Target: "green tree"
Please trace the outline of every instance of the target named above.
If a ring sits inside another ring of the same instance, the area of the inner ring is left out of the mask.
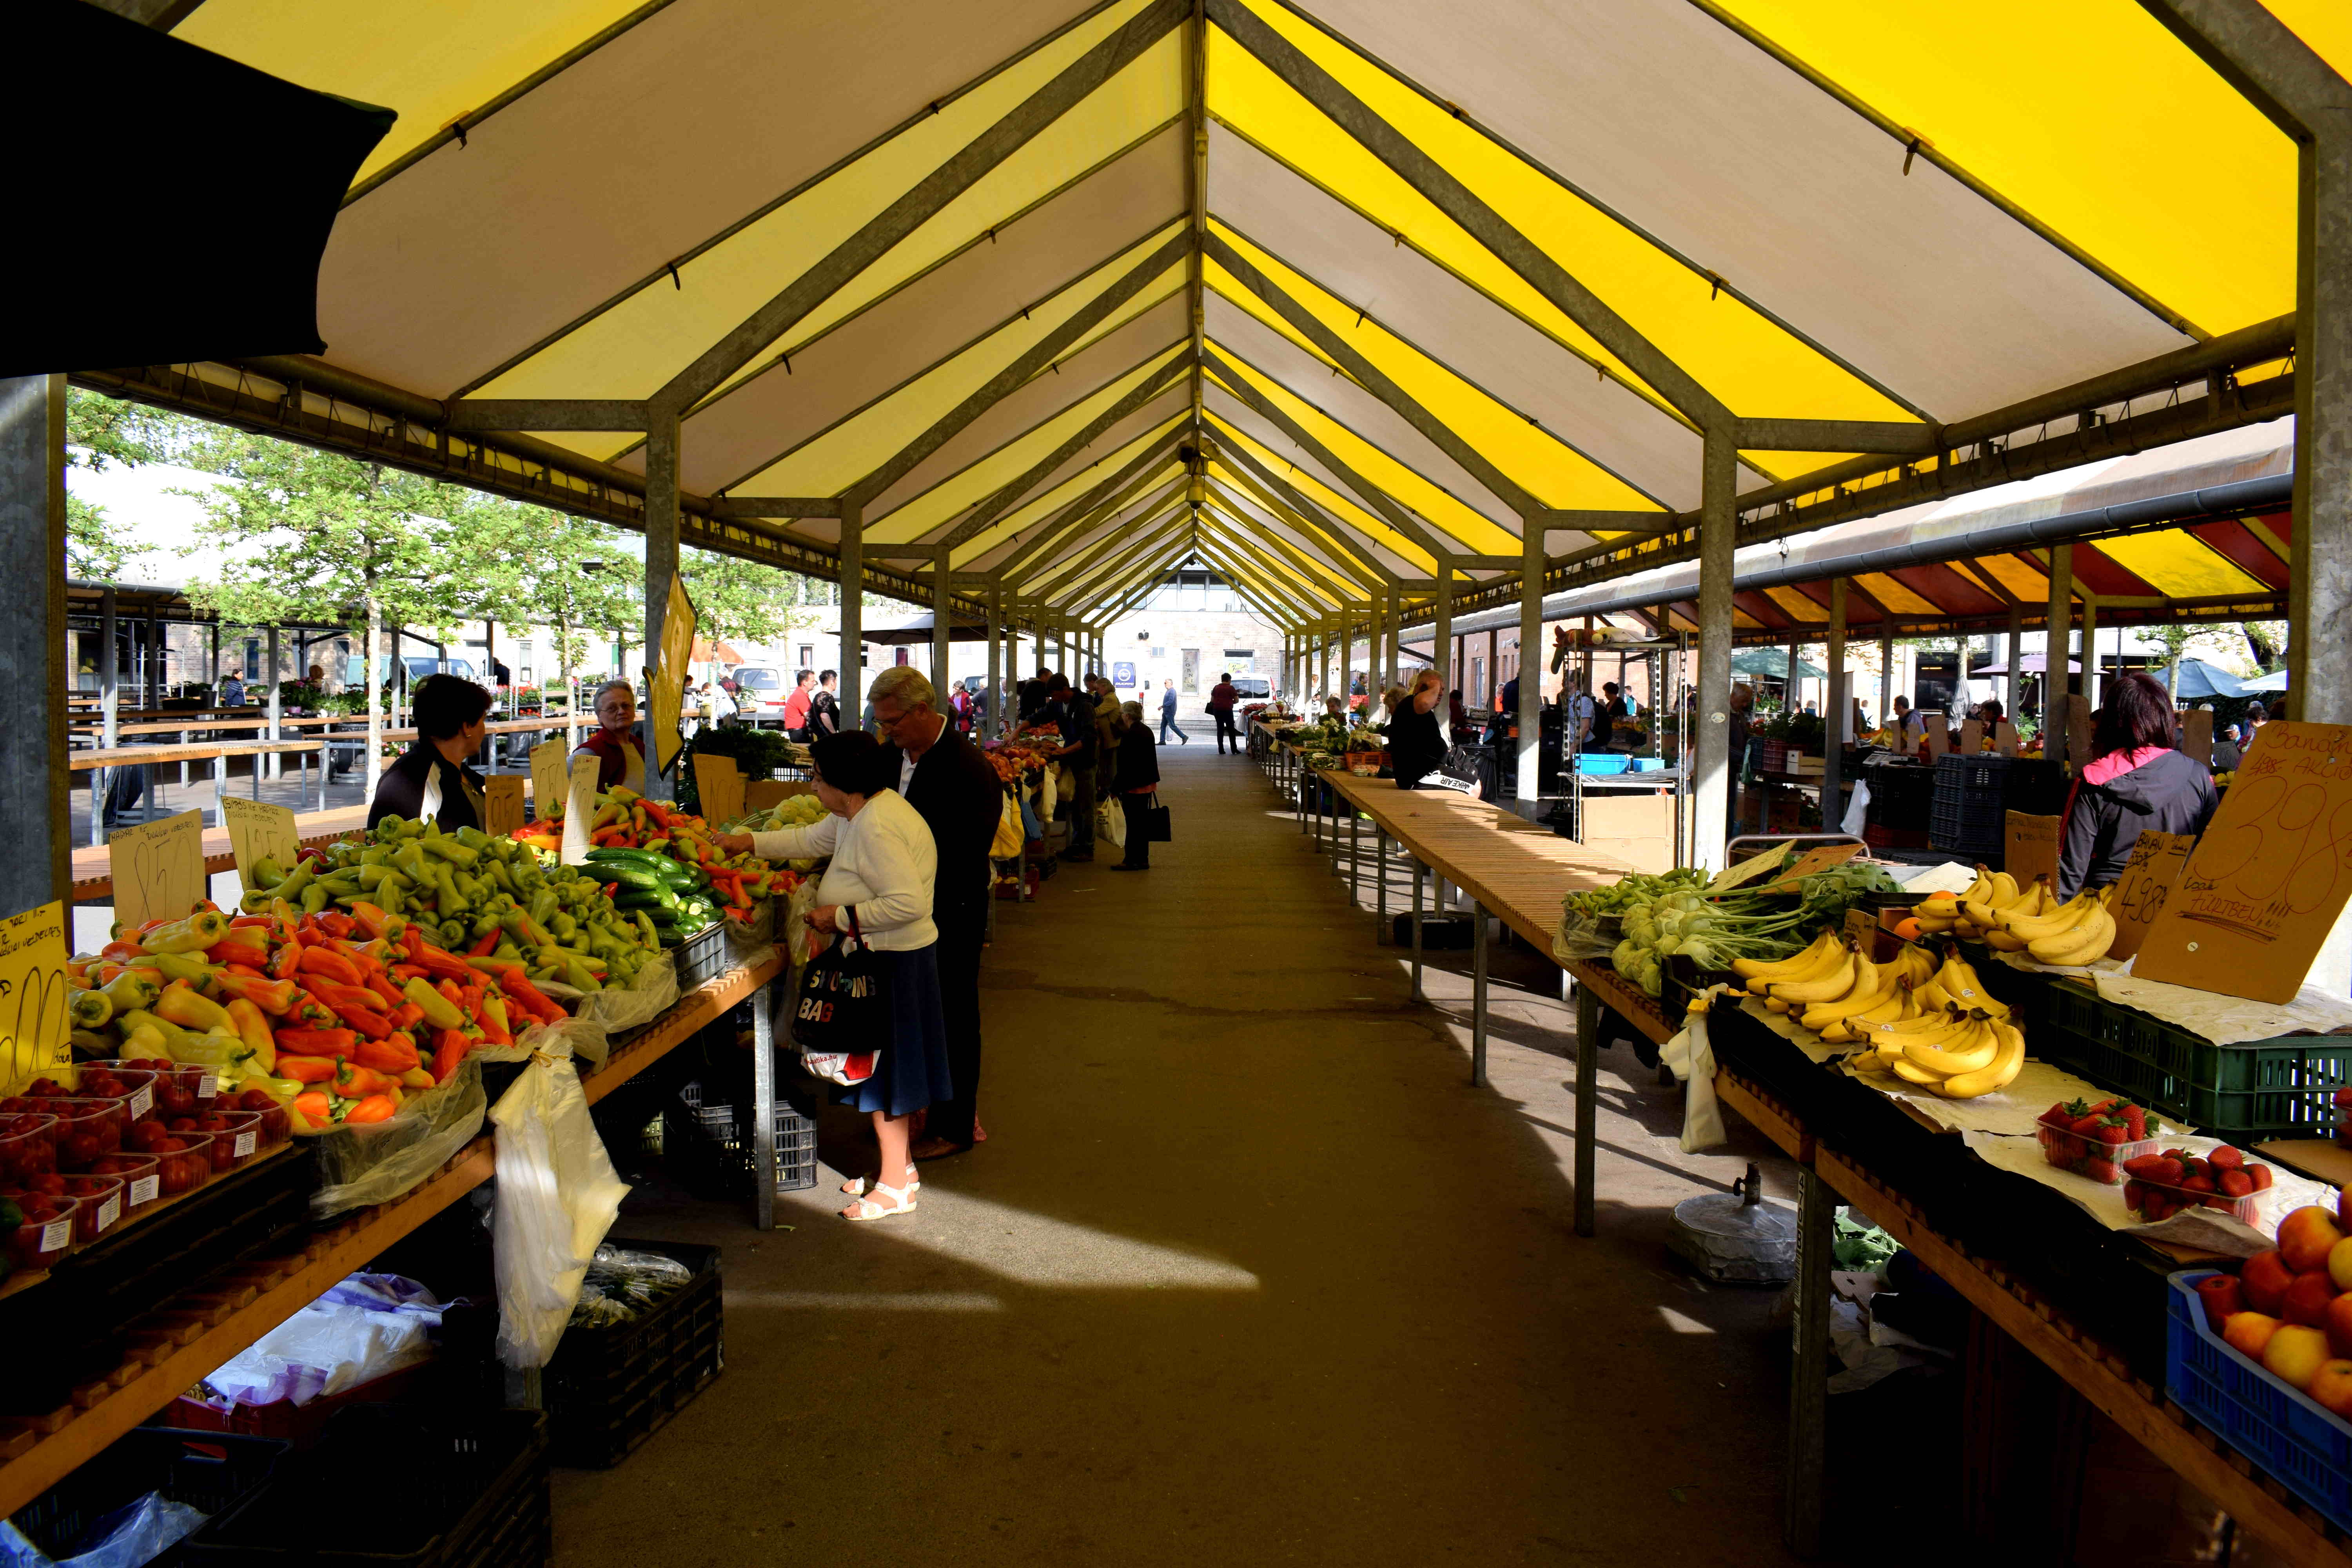
[[[67,466],[97,473],[113,463],[131,468],[168,459],[192,443],[199,426],[184,417],[68,386],[68,392]],[[104,507],[70,493],[68,498],[67,567],[70,575],[99,581],[115,581],[142,547],[134,530],[116,522]]]
[[[781,638],[795,626],[814,624],[815,616],[796,614],[808,582],[795,574],[688,546],[681,549],[681,573],[697,610],[698,636],[711,640],[724,639],[762,643]]]
[[[378,699],[378,651],[385,623],[446,625],[461,617],[468,587],[462,578],[478,564],[455,549],[445,517],[463,492],[374,464],[222,427],[208,427],[180,459],[230,482],[189,493],[206,512],[198,536],[224,549],[221,576],[189,584],[190,598],[240,624],[256,625],[298,619],[364,627],[362,688],[368,721],[364,786],[372,798],[380,772],[383,719]]]
[[[626,626],[640,618],[643,567],[619,528],[472,491],[457,492],[446,521],[453,547],[473,566],[467,614],[518,625],[549,627],[554,634],[554,661],[570,711],[574,672],[587,657],[590,632]]]

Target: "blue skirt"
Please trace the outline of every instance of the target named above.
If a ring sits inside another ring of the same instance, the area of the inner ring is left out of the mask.
[[[897,1118],[952,1097],[935,942],[916,950],[876,952],[884,974],[890,1008],[890,1026],[879,1044],[880,1058],[873,1076],[857,1086],[834,1089],[833,1101],[864,1111],[881,1111]]]

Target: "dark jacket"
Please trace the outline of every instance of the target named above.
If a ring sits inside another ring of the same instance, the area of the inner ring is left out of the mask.
[[[2077,784],[2065,816],[2058,873],[2058,896],[2069,899],[2083,888],[2105,886],[2120,880],[2140,832],[2152,829],[2173,834],[2201,835],[2217,807],[2218,795],[2206,767],[2175,751],[2166,749],[2138,766],[2099,784]]]
[[[1161,778],[1156,756],[1157,744],[1150,728],[1138,722],[1127,730],[1118,745],[1117,755],[1116,792],[1123,795],[1155,789]]]
[[[1212,690],[1206,701],[1206,708],[1211,712],[1231,714],[1238,699],[1238,690],[1228,681],[1221,680]]]
[[[812,740],[838,732],[840,729],[841,711],[837,695],[820,687],[812,697],[807,723],[807,731]]]
[[[978,746],[949,727],[918,762],[904,797],[931,829],[938,856],[932,913],[943,941],[978,942],[985,928],[991,888],[989,848],[998,828],[1004,795],[996,773]],[[903,752],[894,745],[881,748],[894,781],[903,763]]]
[[[442,800],[436,819],[446,832],[467,826],[480,828],[483,823],[475,805],[486,788],[483,777],[467,764],[453,764],[441,758],[429,742],[419,740],[382,775],[366,822],[371,830],[388,814],[414,821],[421,817],[430,769],[439,763]]]
[[[1395,784],[1402,789],[1416,784],[1443,763],[1449,749],[1434,712],[1419,712],[1410,700],[1387,726],[1389,762]]]

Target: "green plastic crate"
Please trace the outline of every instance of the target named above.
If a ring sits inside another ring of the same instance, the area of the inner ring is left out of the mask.
[[[2059,981],[2048,985],[2038,1026],[2028,1038],[2032,1054],[2064,1066],[2108,1089],[2131,1097],[2173,1121],[2231,1141],[2278,1135],[2333,1136],[2337,1119],[2333,1094],[2352,1081],[2352,1040],[2340,1037],[2291,1037],[2221,1047],[2146,1013],[2105,1000],[2077,982]]]

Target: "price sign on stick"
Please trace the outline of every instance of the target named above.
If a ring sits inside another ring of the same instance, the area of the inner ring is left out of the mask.
[[[561,853],[561,862],[568,866],[585,863],[596,808],[594,801],[601,760],[592,754],[572,759],[567,784],[565,819]]]
[[[2054,889],[2056,885],[2062,817],[2040,816],[2011,811],[2006,814],[2004,831],[2004,868],[2021,888],[2039,876]]]
[[[1945,721],[1945,715],[1939,711],[1926,711],[1918,714],[1924,725],[1925,751],[1931,759],[1939,759],[1950,751],[1950,735]]]
[[[1959,752],[1965,756],[1975,756],[1981,752],[1984,733],[1982,721],[1975,719],[1969,719],[1963,721],[1960,731]]]
[[[489,776],[486,781],[484,831],[495,837],[505,837],[524,825],[525,779],[520,774],[502,773]]]
[[[1994,739],[1994,749],[1999,755],[2013,758],[2018,755],[2020,744],[2019,735],[2014,726],[2004,721],[1996,725]]]
[[[1843,863],[1864,853],[1868,846],[1859,842],[1822,846],[1808,851],[1789,868],[1787,872],[1760,891],[1786,891],[1807,876]]]
[[[2196,841],[2195,836],[2168,834],[2151,829],[2139,834],[2109,908],[2117,928],[2107,955],[2119,960],[2135,956],[2178,882]]]
[[[561,739],[551,739],[532,748],[530,754],[532,792],[539,820],[543,823],[551,821],[560,804],[565,802],[568,787],[568,766],[564,743]]]
[[[2260,744],[2247,757],[2143,942],[2136,972],[2208,991],[2275,1004],[2294,999],[2352,893],[2352,727],[2283,721],[2263,726]]]
[[[737,763],[732,758],[701,752],[692,754],[703,819],[714,826],[740,817],[745,810],[746,784]]]
[[[64,904],[60,900],[0,921],[0,1094],[17,1094],[36,1077],[70,1061],[69,992],[64,972],[67,957]]]
[[[205,897],[207,880],[202,842],[202,812],[194,810],[118,831],[110,837],[110,868],[118,921],[130,926],[154,919],[177,919],[189,913],[196,902]]]
[[[282,870],[290,871],[300,848],[294,811],[282,805],[229,795],[222,799],[222,815],[230,838],[233,857],[244,890],[254,891],[258,885],[252,868],[257,861],[267,858]]]

